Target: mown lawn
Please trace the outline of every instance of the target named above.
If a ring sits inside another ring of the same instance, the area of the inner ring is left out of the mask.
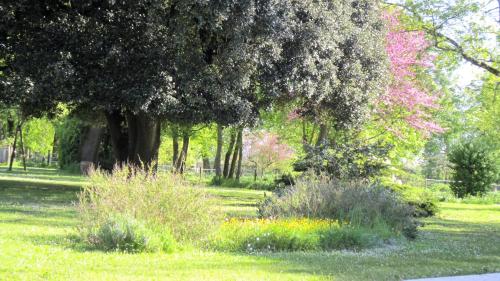
[[[78,223],[74,203],[79,187],[85,182],[84,178],[60,173],[54,170],[37,169],[27,174],[20,172],[0,173],[0,280],[398,280],[409,278],[491,272],[500,272],[500,206],[447,203],[441,204],[441,212],[436,218],[426,219],[417,241],[358,252],[341,251],[331,252],[238,254],[209,252],[193,249],[171,254],[136,254],[108,253],[86,250],[72,240]],[[230,216],[256,216],[255,203],[264,196],[262,191],[209,187],[209,191],[219,198],[220,203]]]

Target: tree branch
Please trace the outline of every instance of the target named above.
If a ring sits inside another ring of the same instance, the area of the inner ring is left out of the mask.
[[[458,42],[451,38],[436,30],[431,30],[427,29],[426,31],[432,35],[436,38],[440,37],[439,38],[444,40],[453,46],[455,48],[451,48],[440,46],[438,40],[435,40],[435,47],[441,50],[446,51],[450,51],[458,53],[460,55],[467,61],[474,65],[484,69],[489,72],[498,77],[500,77],[500,69],[493,67],[493,66],[473,57],[466,53],[463,48]]]

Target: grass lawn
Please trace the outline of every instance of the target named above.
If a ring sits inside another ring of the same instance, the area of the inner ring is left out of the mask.
[[[84,250],[71,240],[78,221],[73,203],[80,186],[85,182],[84,178],[46,169],[30,169],[29,175],[19,171],[11,173],[0,172],[0,280],[398,280],[409,278],[491,272],[500,272],[500,205],[480,205],[457,203],[443,203],[437,217],[424,220],[425,224],[417,241],[358,252],[343,251],[325,252],[267,253],[257,254],[208,252],[194,249],[172,254],[126,254]],[[256,216],[255,204],[265,192],[242,189],[209,187],[208,190],[218,198],[220,203],[230,216]]]

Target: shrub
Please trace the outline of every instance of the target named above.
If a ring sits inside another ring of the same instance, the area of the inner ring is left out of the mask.
[[[432,192],[423,188],[420,188],[408,185],[401,184],[387,183],[382,184],[394,192],[398,193],[405,202],[414,207],[413,217],[427,217],[434,216],[438,211],[437,201],[438,201]]]
[[[320,178],[305,179],[298,181],[295,186],[286,188],[276,195],[266,198],[259,207],[259,214],[263,217],[287,218],[295,217],[319,218],[336,220],[341,224],[357,227],[373,229],[381,224],[385,224],[396,234],[402,233],[409,238],[415,237],[417,223],[412,216],[414,209],[402,200],[394,193],[379,185],[372,185],[362,182],[342,182],[320,177]]]
[[[168,252],[172,251],[175,246],[175,241],[168,230],[158,231],[154,231],[147,227],[142,223],[132,218],[117,215],[115,216],[111,216],[88,235],[88,242],[95,247],[107,251],[113,250],[129,252],[141,252],[145,251],[150,252],[154,252],[162,250]]]
[[[462,198],[468,195],[474,196],[485,194],[491,187],[497,177],[497,173],[494,160],[489,155],[489,150],[479,144],[468,143],[458,146],[451,150],[448,156],[449,160],[452,164],[453,172],[453,181],[450,187],[457,198]]]
[[[288,186],[292,186],[295,185],[295,179],[293,175],[289,173],[284,173],[279,177],[274,180],[275,189],[283,188]]]
[[[101,171],[91,171],[89,179],[89,184],[84,186],[80,195],[78,208],[81,219],[80,233],[88,240],[90,234],[102,231],[102,235],[111,234],[112,227],[125,228],[130,225],[139,227],[133,222],[140,222],[147,226],[154,227],[157,233],[166,228],[177,241],[198,242],[206,238],[216,227],[221,218],[221,212],[215,208],[212,199],[202,190],[188,185],[175,175],[164,173],[152,175],[142,169],[122,168],[115,168],[111,174]],[[130,223],[117,223],[116,217],[131,219]]]

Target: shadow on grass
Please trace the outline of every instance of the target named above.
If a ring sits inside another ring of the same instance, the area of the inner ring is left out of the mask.
[[[72,173],[58,169],[48,168],[41,168],[29,167],[27,172],[20,168],[14,168],[13,171],[9,171],[4,167],[0,169],[0,176],[4,177],[8,177],[24,179],[54,180],[63,181],[83,182],[86,179],[80,175],[82,174]]]
[[[0,204],[7,205],[27,205],[31,204],[52,205],[66,205],[76,201],[77,199],[77,195],[81,189],[78,185],[72,184],[59,183],[55,182],[53,183],[30,181],[19,181],[7,179],[0,179]]]

